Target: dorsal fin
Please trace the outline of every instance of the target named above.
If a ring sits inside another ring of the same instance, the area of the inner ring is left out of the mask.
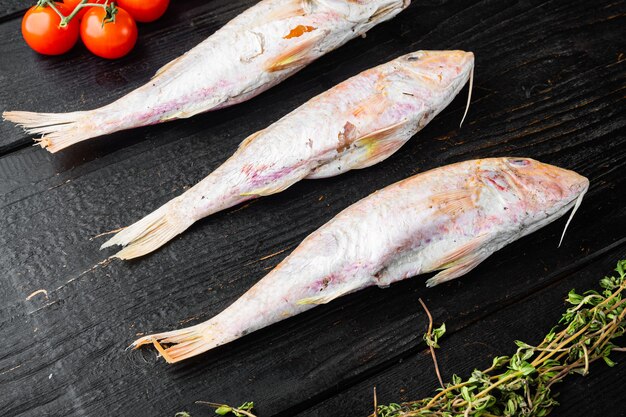
[[[281,7],[276,7],[263,17],[263,22],[272,22],[299,16],[304,16],[308,14],[312,11],[313,4],[313,0],[291,0],[287,2],[282,2]]]
[[[454,217],[464,212],[475,208],[476,192],[475,190],[468,188],[459,189],[447,191],[432,195],[430,199],[435,208],[451,217]]]

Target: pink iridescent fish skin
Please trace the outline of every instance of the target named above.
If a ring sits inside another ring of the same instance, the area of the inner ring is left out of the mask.
[[[392,18],[409,5],[410,0],[263,0],[236,17],[200,44],[162,68],[149,82],[107,106],[93,110],[59,114],[10,111],[3,114],[4,118],[22,126],[30,133],[43,135],[38,143],[53,153],[84,140],[113,132],[175,119],[186,118],[202,112],[218,109],[245,101],[272,87],[318,58],[366,32],[377,24]],[[296,31],[298,36],[287,36],[299,27],[310,27],[309,31]]]
[[[149,215],[117,234],[102,246],[120,245],[127,246],[114,256],[124,259],[131,259],[153,251],[200,219],[250,199],[279,192],[301,180],[335,176],[351,170],[368,167],[385,159],[394,153],[450,103],[468,81],[474,66],[474,57],[471,52],[457,51],[417,51],[368,70],[341,83],[304,104],[268,127],[252,135],[243,141],[234,155],[198,184]]]
[[[134,342],[133,347],[153,343],[169,363],[176,362],[206,351],[276,322],[365,287],[377,285],[383,287],[418,274],[441,271],[426,282],[429,287],[464,275],[497,250],[563,216],[568,210],[577,208],[589,185],[588,180],[574,172],[526,158],[494,158],[462,162],[422,173],[389,186],[350,206],[309,236],[273,270],[224,311],[208,321],[189,328],[146,336]],[[165,350],[160,343],[173,345]]]

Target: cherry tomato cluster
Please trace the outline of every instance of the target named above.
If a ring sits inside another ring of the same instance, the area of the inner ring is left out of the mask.
[[[120,58],[131,51],[137,40],[137,22],[151,22],[161,17],[169,6],[169,0],[117,0],[113,3],[106,0],[65,0],[61,3],[50,0],[40,0],[37,4],[29,9],[22,20],[22,34],[27,44],[35,51],[45,55],[59,55],[68,51],[77,43],[79,36],[87,48],[96,55],[108,59]]]

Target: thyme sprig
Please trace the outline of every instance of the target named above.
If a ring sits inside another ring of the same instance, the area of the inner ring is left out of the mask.
[[[429,321],[427,332],[423,335],[423,339],[429,347],[433,361],[436,374],[441,387],[445,389],[444,385],[439,368],[438,363],[436,356],[435,349],[440,347],[438,344],[438,340],[445,334],[446,330],[445,322],[440,327],[433,329],[433,319],[431,314],[426,305],[420,297],[418,300],[427,314]]]
[[[626,330],[626,301],[623,297],[626,289],[626,259],[617,263],[616,276],[606,277],[600,281],[601,291],[587,291],[581,294],[572,289],[565,300],[571,305],[562,316],[558,325],[551,330],[539,345],[533,346],[517,340],[517,352],[510,357],[502,356],[494,358],[491,367],[482,371],[475,369],[466,381],[456,375],[432,397],[400,404],[379,405],[375,414],[379,417],[451,417],[455,416],[494,417],[500,416],[541,417],[546,415],[558,404],[552,391],[553,385],[572,373],[587,374],[591,363],[601,359],[611,367],[616,363],[608,356],[614,351],[625,351],[611,342],[624,334]]]
[[[241,406],[237,407],[233,407],[225,404],[209,402],[205,401],[196,401],[196,404],[203,404],[215,408],[215,413],[222,416],[229,415],[233,415],[236,417],[257,417],[251,412],[254,407],[254,402],[244,402]]]

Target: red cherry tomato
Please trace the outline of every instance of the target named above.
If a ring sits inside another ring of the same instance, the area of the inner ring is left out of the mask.
[[[74,10],[77,5],[81,3],[81,0],[63,0],[63,4],[70,10],[70,12]],[[83,7],[78,13],[75,17],[79,20],[81,20],[89,9],[91,8],[89,7]],[[104,4],[106,0],[88,0],[88,3]]]
[[[169,0],[117,0],[116,5],[123,8],[130,13],[135,20],[139,22],[151,22],[156,20],[162,16],[166,10],[169,4]]]
[[[76,44],[79,33],[79,21],[72,18],[64,28],[59,27],[61,19],[57,13],[49,6],[33,6],[26,13],[22,21],[22,34],[27,44],[35,51],[47,55],[59,55],[68,51]],[[55,3],[56,8],[65,16],[70,15],[68,10],[62,3]]]
[[[135,22],[128,12],[121,8],[117,8],[117,12],[114,22],[110,22],[102,23],[106,15],[106,11],[102,8],[98,7],[93,7],[88,10],[83,19],[80,26],[80,34],[84,44],[91,52],[98,56],[109,59],[119,58],[131,51],[135,44],[137,39],[137,27]]]

